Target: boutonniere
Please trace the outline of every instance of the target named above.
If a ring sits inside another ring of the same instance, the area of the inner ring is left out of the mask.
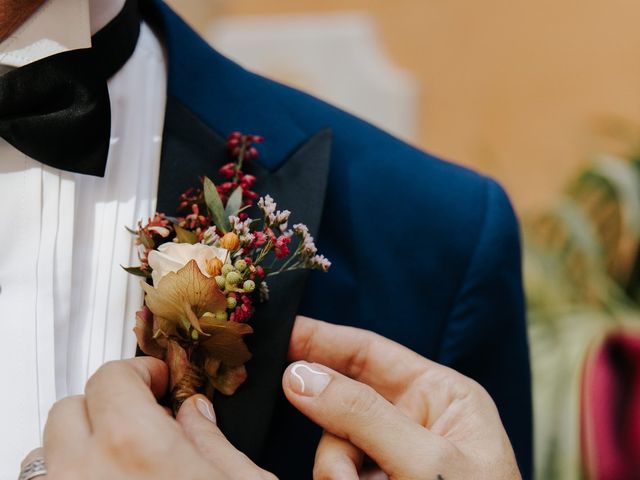
[[[228,148],[232,161],[222,166],[219,172],[224,181],[217,185],[207,177],[201,179],[201,188],[192,188],[182,194],[176,218],[160,212],[133,231],[139,250],[140,266],[125,268],[130,273],[145,277],[141,284],[145,294],[144,305],[136,316],[135,332],[140,349],[146,354],[165,360],[170,368],[170,386],[174,411],[191,395],[201,392],[211,398],[215,391],[231,396],[248,377],[244,364],[252,357],[244,341],[244,336],[253,332],[250,321],[256,308],[269,297],[268,277],[298,269],[328,270],[330,262],[318,253],[313,239],[304,223],[289,226],[291,211],[278,209],[276,202],[268,194],[261,198],[252,190],[257,179],[243,171],[244,163],[260,156],[256,145],[262,142],[262,137],[235,132],[228,137]]]

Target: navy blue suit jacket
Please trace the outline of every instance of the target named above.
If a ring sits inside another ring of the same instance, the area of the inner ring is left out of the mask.
[[[196,185],[199,174],[214,174],[225,157],[223,138],[234,129],[265,136],[258,172],[266,193],[272,193],[282,206],[301,216],[317,234],[319,249],[334,262],[330,272],[289,278],[271,288],[283,293],[265,307],[264,320],[255,320],[256,336],[247,382],[234,397],[214,399],[222,427],[233,443],[281,478],[309,478],[320,430],[289,406],[280,391],[280,376],[286,364],[286,347],[295,312],[319,319],[372,330],[405,345],[424,356],[451,367],[480,382],[493,397],[513,445],[524,478],[530,478],[532,453],[530,372],[521,275],[521,261],[518,225],[506,194],[494,180],[417,150],[367,123],[303,93],[248,72],[212,49],[160,0],[148,0],[141,3],[146,20],[157,29],[168,51],[168,94],[159,193],[159,209],[172,213],[181,190]]]

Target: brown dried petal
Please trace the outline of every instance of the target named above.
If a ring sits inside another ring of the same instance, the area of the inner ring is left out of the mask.
[[[207,351],[207,356],[221,360],[225,364],[233,367],[242,365],[250,359],[251,355],[244,341],[243,336],[253,332],[252,328],[246,324],[224,320],[220,320],[210,316],[205,316],[200,319],[201,324],[204,331],[208,336],[203,339],[199,345]]]
[[[217,374],[221,364],[221,360],[213,358],[207,358],[204,364],[204,368],[205,374],[209,377],[215,377]]]
[[[165,360],[169,368],[170,374],[170,390],[174,389],[175,385],[179,383],[186,371],[188,366],[188,359],[186,351],[176,342],[170,339],[168,341],[168,346]]]
[[[233,395],[240,386],[247,378],[247,373],[245,368],[243,365],[234,367],[230,367],[223,364],[218,371],[217,375],[214,377],[209,377],[209,380],[214,387],[224,395]]]
[[[163,359],[165,355],[165,349],[161,347],[154,337],[154,321],[152,313],[146,306],[144,306],[140,311],[136,312],[136,324],[133,330],[137,338],[137,341],[140,348],[145,354],[161,359]]]
[[[209,278],[201,272],[195,260],[191,260],[182,268],[176,272],[170,272],[163,277],[155,288],[145,283],[141,283],[146,294],[145,303],[154,314],[172,322],[177,325],[182,325],[182,321],[187,321],[202,334],[202,330],[197,319],[207,312],[215,313],[226,309],[226,298],[213,278]]]
[[[177,325],[173,322],[163,318],[157,315],[154,315],[154,322],[153,327],[154,335],[158,341],[160,345],[166,347],[166,343],[167,342],[163,343],[163,338],[177,335],[176,328]]]

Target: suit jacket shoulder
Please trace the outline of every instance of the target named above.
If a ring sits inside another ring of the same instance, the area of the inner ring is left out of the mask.
[[[269,171],[277,171],[297,148],[322,129],[330,128],[333,136],[325,203],[318,233],[320,250],[334,262],[329,274],[314,273],[309,276],[300,312],[314,317],[373,330],[439,362],[450,365],[484,385],[496,403],[513,444],[524,478],[529,478],[531,461],[531,412],[530,379],[521,276],[518,226],[506,194],[493,180],[419,150],[361,120],[304,93],[249,72],[212,49],[163,3],[153,0],[169,56],[168,94],[171,101],[180,103],[205,126],[222,137],[235,130],[263,135],[267,140],[261,147],[261,162]],[[295,451],[300,470],[312,464],[316,437],[321,433],[282,402],[272,425],[288,426],[272,432],[264,463],[284,478],[300,478],[300,472],[282,452]]]

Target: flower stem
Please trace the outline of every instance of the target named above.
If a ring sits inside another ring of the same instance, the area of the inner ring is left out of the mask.
[[[247,145],[246,141],[243,141],[242,144],[239,155],[238,162],[236,166],[235,172],[236,172],[234,179],[234,182],[238,183],[239,179],[239,174],[242,170],[244,159],[246,149]]]
[[[298,270],[299,269],[303,268],[303,264],[299,262],[285,269],[282,268],[277,271],[268,273],[267,276],[273,276],[290,271]]]
[[[184,374],[171,393],[171,398],[174,415],[176,415],[182,404],[185,400],[199,392],[204,382],[202,370],[189,361]]]

